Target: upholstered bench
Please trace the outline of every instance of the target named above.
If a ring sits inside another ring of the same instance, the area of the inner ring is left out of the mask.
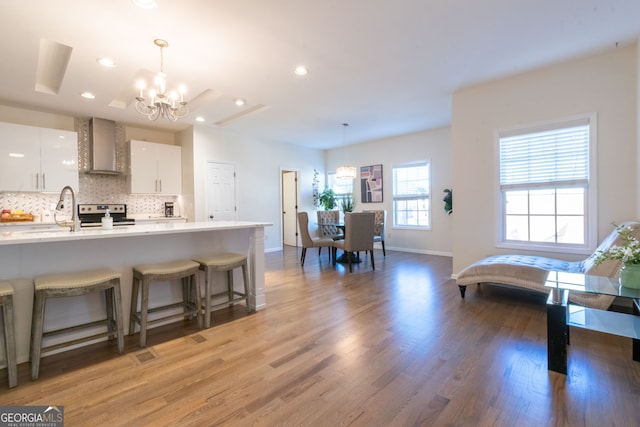
[[[517,255],[513,254],[492,256],[478,261],[465,268],[457,275],[456,280],[462,298],[464,298],[467,285],[485,283],[503,284],[542,293],[549,293],[548,289],[544,285],[549,271],[558,271],[588,274],[610,277],[617,277],[621,266],[619,262],[611,260],[606,260],[596,266],[595,260],[598,253],[606,252],[612,247],[621,243],[615,230],[605,238],[593,254],[584,260],[571,262],[552,258],[526,255]],[[596,295],[572,291],[570,295],[570,301],[584,306],[602,309],[608,309],[615,297],[603,295]],[[622,224],[632,227],[635,237],[640,238],[640,222],[626,222]]]

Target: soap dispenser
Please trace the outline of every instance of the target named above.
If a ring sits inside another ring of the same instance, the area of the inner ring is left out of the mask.
[[[109,230],[113,229],[113,219],[110,215],[109,209],[106,209],[105,214],[105,215],[101,220],[102,225],[102,229]]]

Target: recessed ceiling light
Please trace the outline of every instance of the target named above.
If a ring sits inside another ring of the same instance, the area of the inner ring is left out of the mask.
[[[241,98],[236,98],[234,101],[235,105],[239,107],[244,106],[246,104],[246,100],[245,100]]]
[[[307,67],[302,65],[298,65],[294,70],[294,73],[299,76],[303,76],[307,75],[309,71]]]
[[[118,65],[110,58],[98,58],[97,61],[100,65],[107,67],[115,67]]]
[[[205,118],[201,116],[199,116],[195,118],[195,121],[200,122],[204,122],[205,120]]]
[[[132,0],[135,5],[142,8],[149,9],[156,8],[157,4],[155,0]]]
[[[84,92],[80,94],[83,98],[90,99],[95,99],[95,95],[93,93],[89,92]]]

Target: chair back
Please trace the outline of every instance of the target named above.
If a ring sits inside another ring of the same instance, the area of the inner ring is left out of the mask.
[[[336,226],[328,225],[321,225],[328,223],[339,223],[339,212],[337,209],[332,211],[317,211],[318,227],[320,237],[332,237],[341,234],[340,230]]]
[[[374,236],[375,214],[370,212],[360,212],[356,213],[352,212],[345,215],[345,229],[344,250],[348,252],[367,251],[372,251],[374,243]]]
[[[366,210],[363,212],[371,212],[375,214],[374,235],[375,237],[379,237],[384,240],[385,231],[386,217],[386,210]]]
[[[304,211],[297,213],[299,225],[301,239],[303,247],[313,247],[313,241],[310,235],[308,228],[308,213]]]

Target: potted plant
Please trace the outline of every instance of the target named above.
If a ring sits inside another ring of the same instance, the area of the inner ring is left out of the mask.
[[[354,210],[355,206],[354,200],[353,199],[352,194],[348,194],[348,195],[343,196],[341,200],[341,208],[344,213],[351,212]]]
[[[318,199],[319,205],[323,207],[326,211],[336,208],[337,204],[336,198],[335,194],[333,190],[329,188],[325,188],[319,195]]]
[[[444,189],[445,197],[444,195],[443,201],[445,202],[444,209],[449,215],[452,213],[452,190],[450,189]]]

